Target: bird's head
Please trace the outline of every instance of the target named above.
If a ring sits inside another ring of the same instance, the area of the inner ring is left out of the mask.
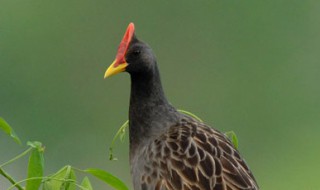
[[[111,65],[108,68],[105,73],[104,78],[120,73],[125,71],[131,74],[141,73],[145,73],[154,69],[155,63],[155,57],[150,47],[142,41],[138,40],[135,34],[134,24],[130,23],[118,48],[118,51],[115,59]]]

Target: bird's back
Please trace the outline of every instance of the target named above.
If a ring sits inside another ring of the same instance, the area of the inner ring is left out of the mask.
[[[182,115],[181,119],[174,125],[170,126],[167,131],[152,140],[140,149],[131,161],[132,165],[132,173],[134,181],[135,190],[187,190],[191,189],[206,190],[255,190],[259,188],[251,172],[244,161],[240,156],[237,150],[226,136],[220,132],[192,118]]]

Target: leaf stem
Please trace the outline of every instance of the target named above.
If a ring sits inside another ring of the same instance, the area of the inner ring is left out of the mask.
[[[85,170],[81,169],[71,166],[71,168],[77,171],[84,173],[86,173]]]
[[[203,122],[203,120],[201,119],[199,119],[201,118],[192,113],[188,111],[180,109],[178,109],[179,112],[190,116],[196,119],[201,122]]]
[[[10,181],[11,184],[12,182],[13,186],[14,187],[15,187],[20,190],[24,190],[20,185],[16,183],[14,179],[2,169],[0,167],[0,174]]]
[[[129,120],[127,120],[119,129],[113,138],[113,139],[109,148],[109,160],[115,160],[117,159],[113,157],[113,150],[114,144],[118,137],[119,136],[124,133],[126,128],[127,128],[129,124]]]
[[[90,190],[88,188],[84,187],[83,186],[76,183],[74,184],[82,190]]]
[[[0,168],[4,167],[4,166],[9,164],[24,156],[30,152],[33,148],[32,147],[28,149],[27,150],[20,154],[8,161],[0,165]]]
[[[43,180],[54,180],[58,181],[69,182],[76,183],[76,181],[75,180],[60,178],[44,177],[31,177],[33,178],[28,178],[17,182],[8,188],[7,190],[10,190],[16,186],[19,186],[19,184],[25,182],[25,181],[34,180],[42,179]],[[22,187],[21,190],[24,190]]]

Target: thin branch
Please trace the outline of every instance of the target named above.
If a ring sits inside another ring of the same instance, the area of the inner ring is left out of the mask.
[[[0,169],[0,174],[10,181],[16,188],[20,190],[24,190],[23,187],[16,183],[14,179],[1,168]]]
[[[8,161],[0,165],[0,168],[4,167],[4,166],[9,164],[24,156],[30,152],[33,148],[31,147],[25,151],[24,152],[20,154]]]

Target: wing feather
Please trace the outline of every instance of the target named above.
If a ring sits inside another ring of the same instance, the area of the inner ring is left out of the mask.
[[[251,172],[248,168],[246,164],[228,138],[224,134],[201,123],[189,117],[185,117],[178,125],[170,127],[167,133],[155,140],[146,151],[146,155],[149,155],[148,159],[150,163],[154,163],[152,167],[154,171],[149,171],[143,172],[142,183],[150,185],[141,186],[143,190],[207,190],[259,190],[258,186]],[[156,150],[159,151],[159,154],[150,153]],[[153,177],[148,177],[153,173]]]

